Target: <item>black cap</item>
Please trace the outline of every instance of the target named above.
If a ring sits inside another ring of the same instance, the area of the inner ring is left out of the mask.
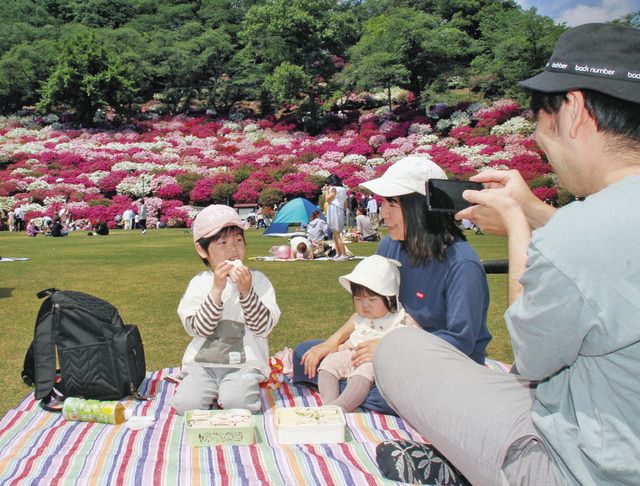
[[[623,100],[640,103],[640,30],[616,24],[591,23],[579,26],[568,30],[558,39],[552,55],[543,72],[529,79],[519,82],[520,86],[531,90],[545,92],[560,92],[576,89],[591,89]]]

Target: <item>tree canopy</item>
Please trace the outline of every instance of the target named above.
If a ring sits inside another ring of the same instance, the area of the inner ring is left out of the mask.
[[[239,102],[249,103],[265,112],[289,102],[301,118],[313,119],[343,94],[355,89],[387,91],[396,85],[412,92],[416,98],[441,91],[453,77],[487,97],[519,96],[516,81],[542,68],[563,28],[534,10],[524,10],[511,0],[6,0],[0,3],[0,112],[7,113],[36,104],[41,110],[72,109],[81,123],[90,123],[97,109],[107,106],[124,118],[135,114],[148,100],[163,100],[171,112],[184,112],[200,107],[226,112]],[[631,13],[617,21],[638,27],[638,13]]]

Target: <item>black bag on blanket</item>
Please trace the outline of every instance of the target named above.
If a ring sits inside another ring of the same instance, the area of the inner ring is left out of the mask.
[[[28,385],[35,386],[35,399],[42,399],[44,409],[51,398],[61,402],[65,396],[69,396],[107,400],[117,400],[129,395],[142,399],[137,390],[145,376],[146,367],[142,339],[137,326],[124,324],[116,308],[106,301],[82,292],[62,291],[54,288],[43,290],[36,295],[40,298],[45,298],[37,315],[33,340],[26,354],[22,378]]]

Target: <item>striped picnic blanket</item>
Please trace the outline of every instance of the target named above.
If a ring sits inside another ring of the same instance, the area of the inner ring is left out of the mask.
[[[177,369],[165,369],[148,374],[141,392],[156,394],[156,399],[146,402],[127,401],[125,405],[132,408],[135,415],[151,415],[157,420],[152,427],[135,431],[126,427],[93,423],[67,422],[61,415],[42,411],[31,394],[0,421],[0,484],[55,485],[224,485],[363,485],[396,484],[381,477],[375,462],[375,447],[381,441],[391,439],[423,440],[401,418],[375,413],[346,413],[347,429],[345,443],[318,445],[280,445],[277,441],[274,424],[275,408],[289,406],[312,406],[321,404],[319,393],[307,387],[285,384],[278,390],[261,390],[262,410],[257,416],[256,444],[249,446],[190,447],[186,441],[183,418],[172,411],[167,402],[176,385],[163,379]]]

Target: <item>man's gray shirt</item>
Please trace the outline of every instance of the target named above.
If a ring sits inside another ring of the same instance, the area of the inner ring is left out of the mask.
[[[523,295],[507,310],[505,316],[511,337],[518,371],[528,379],[539,380],[532,417],[563,477],[571,484],[637,484],[640,480],[640,176],[630,176],[581,201],[562,208],[544,227],[534,231],[528,251],[527,269],[520,281],[524,287]]]

